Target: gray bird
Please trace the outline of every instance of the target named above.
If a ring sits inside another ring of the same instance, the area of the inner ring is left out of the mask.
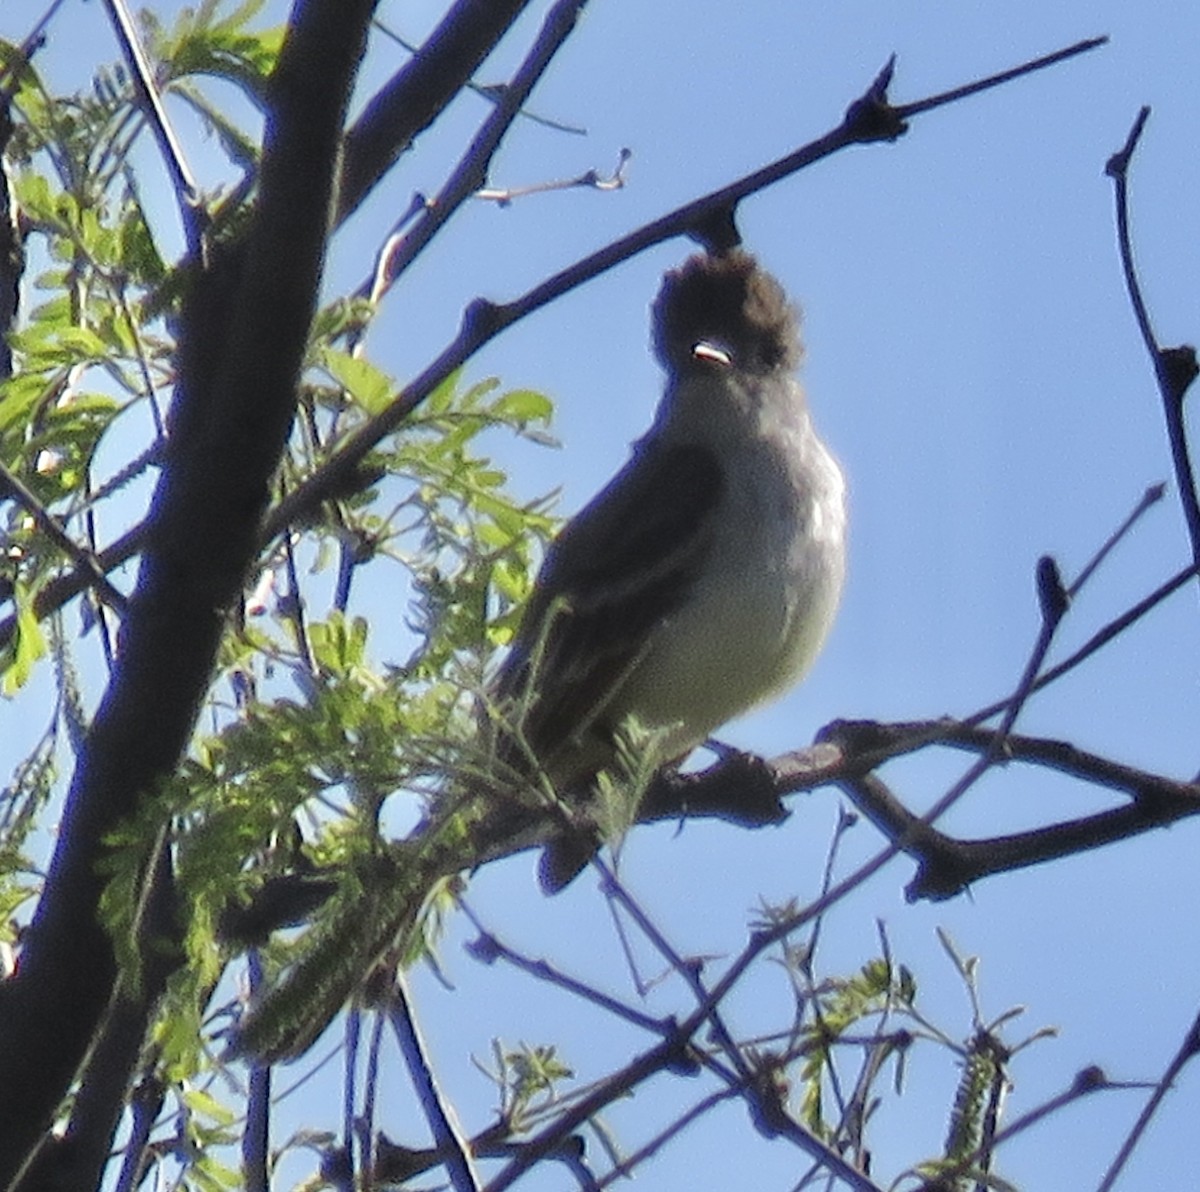
[[[618,741],[630,717],[652,731],[653,767],[681,759],[725,721],[783,692],[809,668],[830,628],[843,583],[845,518],[843,475],[812,426],[803,391],[792,374],[800,355],[795,315],[779,285],[743,250],[696,256],[667,276],[653,309],[653,346],[669,377],[654,423],[613,481],[564,528],[548,552],[519,630],[489,695],[484,738],[518,793],[470,777],[422,829],[364,868],[310,950],[241,1022],[232,1046],[272,1061],[301,1053],[318,1037],[367,973],[411,933],[437,879],[519,848],[545,843],[541,874],[545,888],[559,889],[585,865],[598,843],[598,832],[570,826],[524,795],[550,781],[564,806],[587,810],[598,774],[618,762]]]
[[[741,249],[717,255],[697,254],[666,276],[653,308],[653,344],[668,381],[653,424],[620,472],[559,534],[547,554],[512,648],[494,683],[495,706],[520,709],[521,750],[500,740],[498,754],[518,768],[530,755],[566,803],[584,803],[598,773],[614,764],[621,725],[629,716],[653,732],[656,765],[680,760],[726,721],[787,691],[810,668],[830,629],[842,589],[845,563],[845,487],[841,470],[818,436],[794,371],[801,355],[796,315],[779,283]],[[595,845],[553,841],[542,862],[542,885],[554,890],[575,876]]]

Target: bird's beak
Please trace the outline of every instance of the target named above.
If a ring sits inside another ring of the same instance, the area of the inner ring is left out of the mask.
[[[701,341],[693,346],[692,352],[695,359],[713,363],[728,367],[732,366],[732,357],[728,351],[709,341]]]

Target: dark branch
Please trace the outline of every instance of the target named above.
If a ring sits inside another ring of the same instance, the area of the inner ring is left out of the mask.
[[[131,75],[135,89],[150,125],[171,179],[182,219],[189,254],[194,260],[199,258],[204,221],[199,189],[189,169],[168,117],[134,23],[125,0],[103,0]]]
[[[1105,35],[1082,40],[1070,46],[983,79],[911,104],[901,106],[897,111],[902,119],[957,101],[1007,83],[1023,76],[1054,65],[1073,57],[1107,44],[1109,38]]]
[[[0,462],[0,501],[11,498],[30,515],[39,528],[59,550],[63,552],[81,572],[90,573],[89,586],[94,586],[102,599],[119,613],[126,609],[126,598],[110,581],[95,555],[74,541],[59,521],[24,483]]]
[[[1148,106],[1139,111],[1124,145],[1106,164],[1106,174],[1113,179],[1119,250],[1123,273],[1139,332],[1153,363],[1167,430],[1174,472],[1191,544],[1194,565],[1200,566],[1200,507],[1183,418],[1183,399],[1199,371],[1195,349],[1189,345],[1163,348],[1157,340],[1141,290],[1134,262],[1129,222],[1128,173],[1132,158],[1151,112]]]
[[[1110,1192],[1128,1161],[1169,1091],[1176,1087],[1176,1082],[1184,1067],[1200,1053],[1200,1015],[1197,1015],[1148,1100],[1137,1120],[1127,1136],[1099,1186],[1096,1192]]]
[[[933,745],[944,745],[986,755],[995,748],[996,733],[958,721],[938,721],[888,725],[860,722],[838,722],[823,729],[822,738],[842,751],[840,763],[822,772],[822,779],[839,781],[857,808],[894,844],[918,862],[918,874],[906,891],[910,900],[951,898],[980,878],[1080,853],[1200,814],[1200,785],[1167,778],[1088,753],[1066,742],[1008,734],[1004,753],[1012,760],[1040,765],[1130,796],[1127,806],[1014,834],[975,841],[958,841],[932,826],[931,817],[914,814],[872,771],[885,761]]]

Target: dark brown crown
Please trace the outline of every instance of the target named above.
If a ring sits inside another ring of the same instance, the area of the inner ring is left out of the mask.
[[[693,349],[699,342],[709,342],[732,353],[734,367],[762,374],[778,369],[793,370],[801,356],[796,313],[779,283],[759,266],[755,258],[741,248],[719,255],[695,254],[680,267],[667,273],[652,310],[654,351],[665,367],[674,371],[688,366],[694,359]]]

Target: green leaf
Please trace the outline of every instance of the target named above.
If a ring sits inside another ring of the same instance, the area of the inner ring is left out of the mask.
[[[518,423],[536,422],[548,423],[553,415],[553,403],[548,396],[538,391],[527,389],[518,389],[505,392],[492,406],[493,412],[500,416]]]
[[[321,347],[317,353],[321,366],[337,383],[343,387],[352,400],[370,415],[378,414],[390,403],[396,391],[395,383],[388,375],[365,359],[328,347]]]
[[[207,1092],[197,1088],[184,1088],[181,1094],[183,1102],[194,1112],[212,1121],[222,1125],[232,1125],[237,1119],[237,1115]]]
[[[27,683],[35,664],[47,653],[47,645],[34,608],[34,592],[18,582],[15,586],[14,597],[16,608],[16,633],[5,650],[3,657],[5,661],[3,676],[0,680],[0,690],[6,696],[11,696]]]

